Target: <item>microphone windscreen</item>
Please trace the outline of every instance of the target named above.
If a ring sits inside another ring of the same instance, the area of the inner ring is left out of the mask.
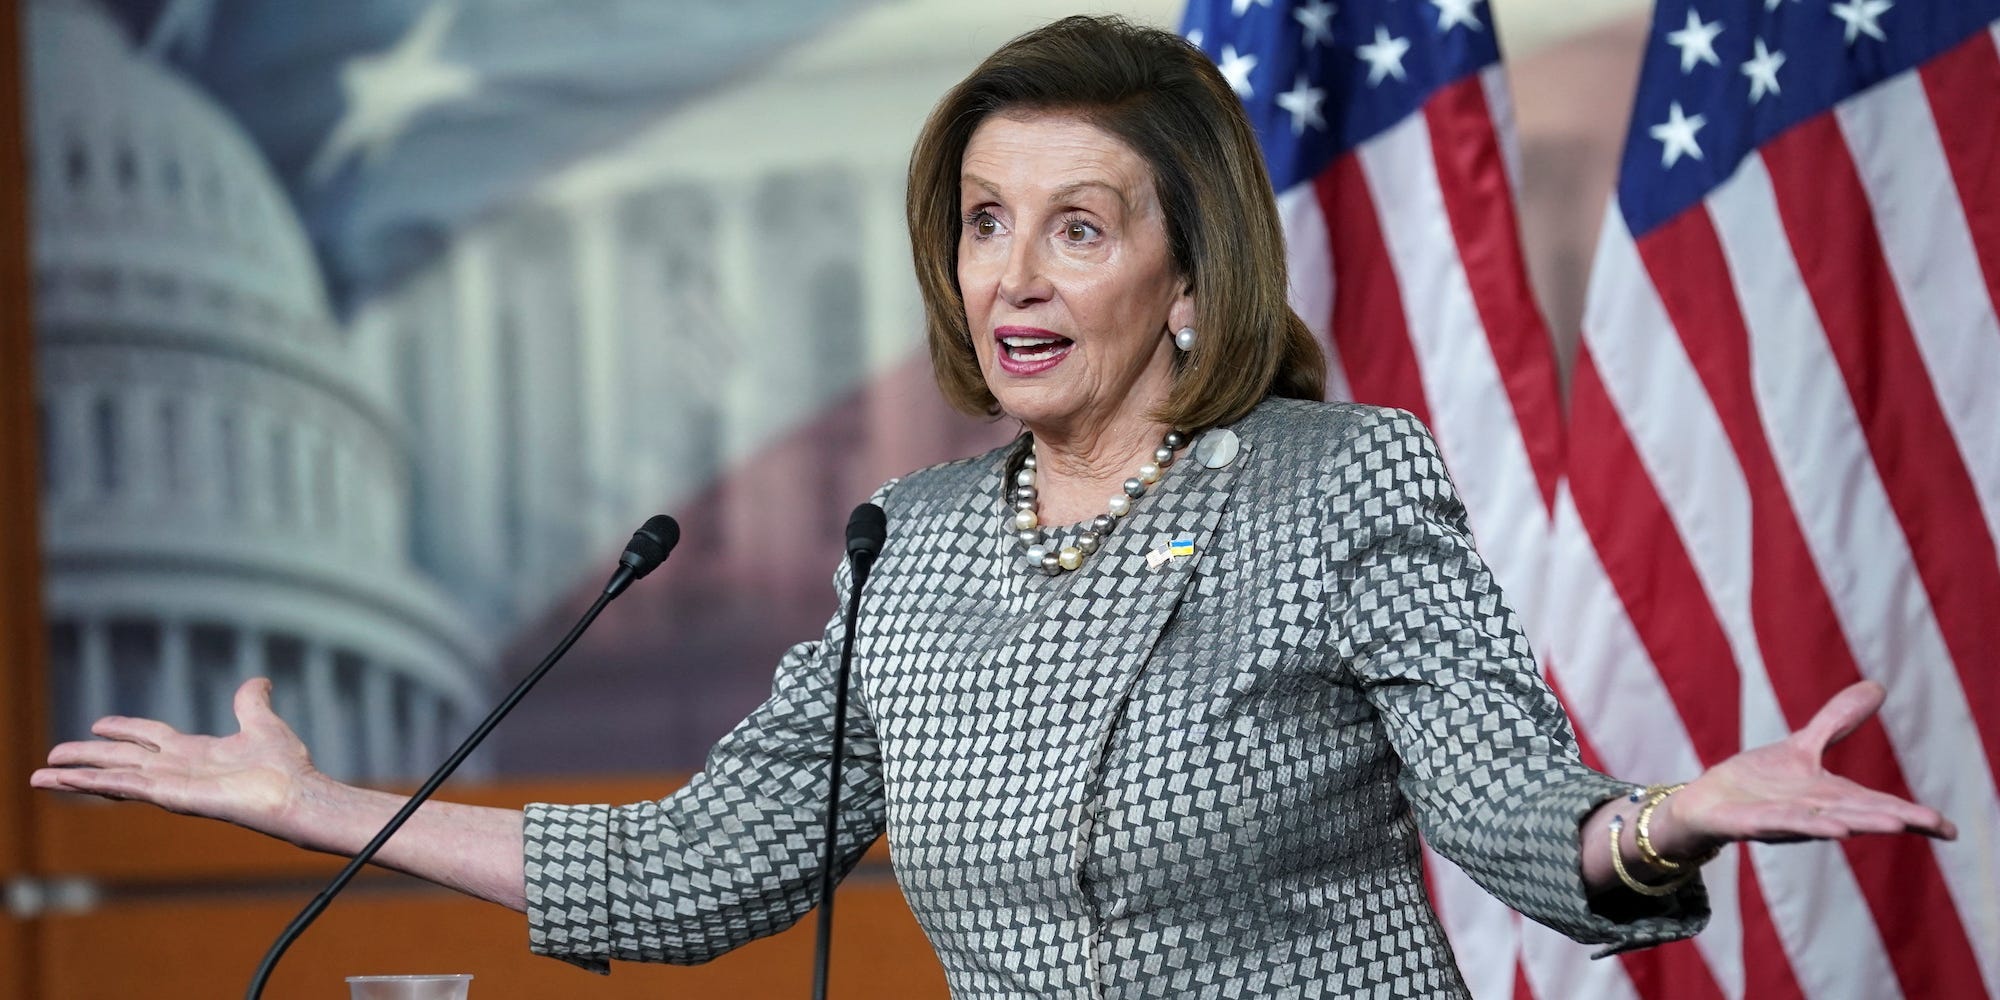
[[[668,515],[655,514],[632,536],[621,562],[633,569],[633,578],[641,578],[662,563],[679,541],[681,531],[676,521]]]
[[[880,552],[886,537],[886,515],[881,507],[873,503],[863,503],[855,508],[848,522],[846,547],[850,556],[865,554],[872,558]]]

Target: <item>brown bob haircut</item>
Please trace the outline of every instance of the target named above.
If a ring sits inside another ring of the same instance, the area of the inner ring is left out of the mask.
[[[1325,359],[1307,326],[1288,306],[1283,235],[1268,177],[1251,125],[1225,79],[1201,51],[1169,32],[1110,17],[1071,16],[1017,37],[996,51],[937,104],[915,144],[909,169],[907,213],[917,275],[926,309],[928,343],[939,388],[953,405],[977,416],[998,414],[998,403],[986,385],[970,337],[957,275],[962,157],[972,134],[988,116],[1056,112],[1078,116],[1121,140],[1149,164],[1165,220],[1172,259],[1194,294],[1199,344],[1178,358],[1172,391],[1154,420],[1190,431],[1235,421],[1268,395],[1318,400],[1324,397]]]

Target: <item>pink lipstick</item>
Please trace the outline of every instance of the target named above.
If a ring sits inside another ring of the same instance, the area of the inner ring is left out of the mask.
[[[1047,330],[1022,326],[1003,326],[994,331],[997,361],[1002,370],[1012,375],[1021,376],[1034,375],[1055,368],[1074,348],[1074,341]]]

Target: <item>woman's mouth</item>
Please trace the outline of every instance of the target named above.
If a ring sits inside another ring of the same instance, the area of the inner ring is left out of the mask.
[[[1074,341],[1045,330],[1015,327],[1004,327],[995,331],[998,363],[1003,370],[1013,375],[1029,375],[1045,371],[1060,363],[1074,347]]]

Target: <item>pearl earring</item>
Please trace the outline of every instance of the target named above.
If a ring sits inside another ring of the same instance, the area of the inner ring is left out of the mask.
[[[1190,326],[1181,328],[1174,334],[1174,341],[1177,348],[1183,352],[1191,351],[1197,343],[1197,334],[1194,328]]]

